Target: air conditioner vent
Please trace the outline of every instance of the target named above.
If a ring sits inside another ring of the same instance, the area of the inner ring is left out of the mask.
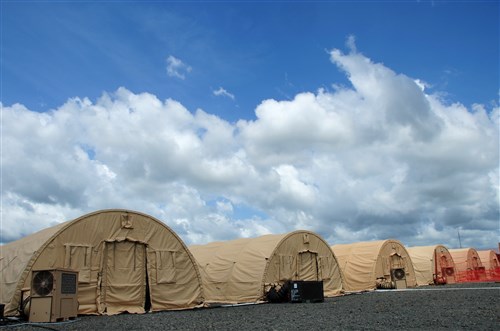
[[[76,294],[77,292],[77,274],[75,273],[67,273],[63,272],[61,275],[61,294]]]
[[[406,278],[406,274],[404,268],[396,268],[398,269],[393,269],[392,268],[391,273],[393,280],[403,280]]]
[[[33,280],[32,287],[36,295],[41,296],[45,296],[49,295],[52,291],[54,287],[54,278],[52,272],[48,271],[39,271],[33,276]]]

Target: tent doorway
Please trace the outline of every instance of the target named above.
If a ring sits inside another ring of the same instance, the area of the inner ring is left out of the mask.
[[[145,313],[146,294],[149,290],[147,285],[146,254],[146,245],[142,243],[130,241],[105,242],[103,258],[101,292],[101,309],[103,313],[111,314],[115,314],[123,312],[136,313]]]
[[[435,284],[451,284],[455,283],[454,269],[453,262],[449,260],[445,254],[441,253],[438,260],[438,252],[436,252],[435,255],[436,266],[435,267]]]
[[[390,268],[393,269],[404,269],[405,267],[405,262],[402,256],[396,253],[395,253],[390,256]]]
[[[309,251],[299,252],[298,277],[299,280],[310,281],[315,281],[319,280],[318,273],[318,262],[317,253]]]

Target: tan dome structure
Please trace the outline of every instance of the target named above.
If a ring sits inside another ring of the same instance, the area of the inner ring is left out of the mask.
[[[37,270],[63,268],[78,271],[78,290],[79,314],[105,314],[110,315],[123,312],[136,313],[143,313],[147,310],[155,311],[192,308],[203,303],[201,279],[195,260],[180,238],[162,222],[148,215],[128,210],[103,210],[85,215],[75,220],[59,224],[13,242],[2,246],[0,258],[1,273],[0,286],[0,301],[5,304],[5,314],[9,316],[16,315],[24,299],[29,296],[32,271]]]
[[[477,252],[485,269],[486,276],[487,280],[492,281],[500,281],[500,263],[498,259],[498,256],[494,250],[482,250]]]
[[[342,290],[342,276],[335,256],[325,241],[317,234],[307,231],[297,231],[289,233],[274,235],[266,235],[254,238],[246,238],[222,242],[215,242],[204,245],[193,245],[189,248],[199,264],[202,277],[206,303],[247,303],[265,301],[267,292],[274,286],[278,286],[289,280],[323,281],[324,296],[332,296],[340,294]]]
[[[461,248],[459,249],[450,249],[449,251],[454,261],[456,270],[456,278],[457,282],[471,282],[485,280],[485,269],[479,256],[477,251],[473,248]]]
[[[418,286],[444,284],[451,284],[455,283],[455,266],[451,255],[446,247],[442,245],[435,245],[431,246],[426,246],[406,247],[414,267],[417,284]]]
[[[398,288],[415,287],[416,283],[415,274],[409,254],[402,243],[393,239],[385,240],[334,245],[331,248],[337,258],[344,277],[344,283],[346,291],[357,291],[372,290],[378,288]]]

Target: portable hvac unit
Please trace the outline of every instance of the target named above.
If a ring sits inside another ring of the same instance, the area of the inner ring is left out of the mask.
[[[404,268],[394,268],[396,269],[391,269],[391,277],[396,289],[405,289],[407,288],[406,279],[406,273]]]
[[[324,302],[323,281],[292,281],[290,289],[290,300],[292,303],[305,302]]]
[[[442,271],[447,277],[455,275],[454,274],[454,268],[452,267],[445,267],[447,268],[443,268]]]
[[[445,275],[447,284],[451,284],[455,283],[455,271],[453,267],[445,267],[447,268],[442,268],[442,273]]]
[[[78,272],[73,270],[63,269],[48,269],[46,270],[36,270],[32,271],[31,291],[29,318],[29,322],[56,322],[74,318],[78,315]]]

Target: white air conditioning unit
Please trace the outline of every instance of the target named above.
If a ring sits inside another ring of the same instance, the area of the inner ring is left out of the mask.
[[[47,269],[43,270],[32,270],[31,292],[29,318],[29,322],[57,322],[75,318],[78,313],[78,272],[73,270],[63,269]]]
[[[391,269],[391,276],[392,280],[395,284],[395,288],[398,289],[403,289],[407,288],[406,279],[406,273],[404,268],[394,268],[396,269]]]

